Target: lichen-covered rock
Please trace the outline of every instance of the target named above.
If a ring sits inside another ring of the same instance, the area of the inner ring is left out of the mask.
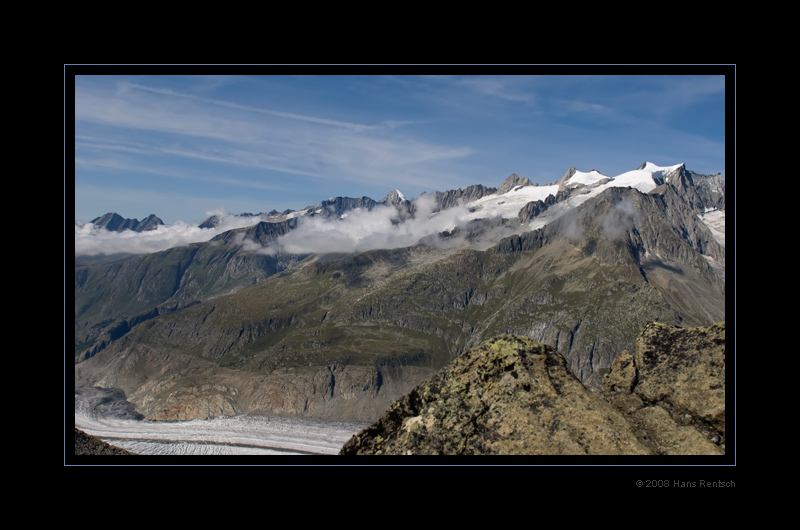
[[[341,454],[648,454],[652,451],[641,441],[622,413],[597,394],[586,389],[569,370],[563,357],[554,349],[523,337],[506,335],[488,341],[465,353],[434,377],[397,401],[374,425],[358,433],[343,447]]]
[[[524,337],[505,335],[489,340],[459,357],[432,378],[396,401],[378,422],[356,434],[343,447],[340,454],[410,455],[417,454],[465,455],[470,454],[534,454],[545,455],[592,454],[687,454],[724,455],[725,415],[724,380],[725,323],[706,328],[684,329],[649,323],[637,341],[635,353],[620,353],[605,378],[603,393],[589,391],[568,369],[564,358],[554,349]]]
[[[634,387],[637,381],[637,375],[634,360],[634,356],[625,350],[617,356],[612,363],[609,373],[604,377],[603,385],[605,393],[630,393]]]
[[[725,429],[725,323],[712,326],[689,329],[674,328],[658,324],[652,324],[645,329],[636,344],[636,365],[640,381],[635,387],[635,391],[644,401],[652,403],[664,402],[681,414],[688,414],[724,435]]]
[[[631,416],[632,420],[659,454],[724,454],[725,446],[725,322],[711,326],[686,329],[655,323],[647,325],[637,340],[634,355],[626,352],[618,357],[604,380],[604,391],[609,401]]]

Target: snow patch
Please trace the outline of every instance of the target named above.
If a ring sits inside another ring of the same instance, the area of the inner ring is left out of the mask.
[[[500,195],[492,194],[468,203],[467,207],[474,211],[467,216],[465,220],[493,217],[514,218],[527,203],[534,201],[543,201],[550,195],[556,195],[558,191],[558,185],[549,185],[547,186],[529,186],[519,187]]]
[[[657,187],[657,183],[654,179],[654,172],[646,170],[633,170],[614,177],[611,181],[602,186],[602,190],[612,187],[630,187],[635,188],[644,193],[648,193]]]
[[[725,247],[725,210],[715,210],[708,210],[703,214],[698,214],[698,218],[708,227],[715,239],[721,246]]]
[[[592,185],[608,177],[594,170],[587,172],[576,171],[566,182],[567,187],[575,187],[585,185]]]

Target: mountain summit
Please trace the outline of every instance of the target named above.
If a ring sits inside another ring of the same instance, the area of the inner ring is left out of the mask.
[[[514,189],[525,186],[531,186],[532,182],[526,177],[521,177],[516,174],[512,174],[506,178],[496,193],[500,195],[504,194]]]
[[[397,204],[402,203],[407,201],[404,195],[397,189],[394,189],[382,199],[379,202],[383,204]]]

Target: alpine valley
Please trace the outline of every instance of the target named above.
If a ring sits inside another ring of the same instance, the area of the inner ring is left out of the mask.
[[[719,175],[698,175],[681,164],[665,167],[648,163],[615,177],[571,168],[553,184],[535,186],[526,178],[511,174],[498,188],[477,185],[408,198],[395,190],[382,199],[335,197],[302,210],[239,215],[242,227],[219,232],[211,239],[146,254],[76,255],[75,267],[75,387],[101,387],[122,391],[139,416],[152,420],[184,420],[250,414],[374,422],[398,399],[467,351],[498,335],[516,335],[551,346],[566,359],[567,367],[587,389],[599,391],[615,358],[625,350],[633,351],[636,339],[650,321],[681,327],[708,326],[725,320],[725,179]],[[153,215],[141,222],[109,214],[95,220],[100,230],[163,230],[163,223]],[[220,226],[221,219],[213,217],[202,223],[201,231]]]

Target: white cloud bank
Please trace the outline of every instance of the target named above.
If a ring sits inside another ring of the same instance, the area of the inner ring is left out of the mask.
[[[97,227],[91,223],[75,226],[75,256],[93,256],[103,254],[109,255],[119,253],[145,254],[165,250],[169,248],[207,241],[228,230],[251,226],[262,220],[260,216],[237,216],[223,212],[208,212],[208,215],[219,215],[220,224],[214,228],[202,228],[179,221],[171,225],[162,225],[155,230],[139,232],[128,230],[116,232]]]
[[[297,228],[277,239],[271,246],[260,250],[266,253],[306,254],[311,253],[350,253],[378,249],[391,249],[416,245],[421,239],[454,229],[467,223],[469,219],[469,210],[461,205],[434,213],[435,201],[434,196],[423,195],[415,200],[416,210],[414,218],[406,217],[395,208],[379,206],[370,211],[360,209],[348,211],[336,220],[318,216],[299,219]],[[456,244],[456,239],[449,244]]]
[[[472,216],[465,206],[457,206],[434,214],[435,201],[432,196],[423,195],[416,200],[415,218],[404,217],[396,208],[379,206],[370,211],[358,209],[346,212],[338,219],[320,216],[307,217],[299,215],[297,228],[279,238],[267,248],[247,239],[239,239],[244,251],[269,254],[350,253],[382,248],[388,249],[414,245],[424,238],[465,225]],[[221,212],[207,212],[219,216],[220,222],[216,228],[201,228],[181,222],[170,225],[159,226],[157,230],[138,232],[131,231],[115,232],[96,227],[91,223],[75,226],[75,255],[93,255],[123,253],[143,254],[165,250],[172,247],[207,241],[228,230],[252,226],[267,218],[259,216],[236,216]],[[448,244],[458,243],[457,237]]]

